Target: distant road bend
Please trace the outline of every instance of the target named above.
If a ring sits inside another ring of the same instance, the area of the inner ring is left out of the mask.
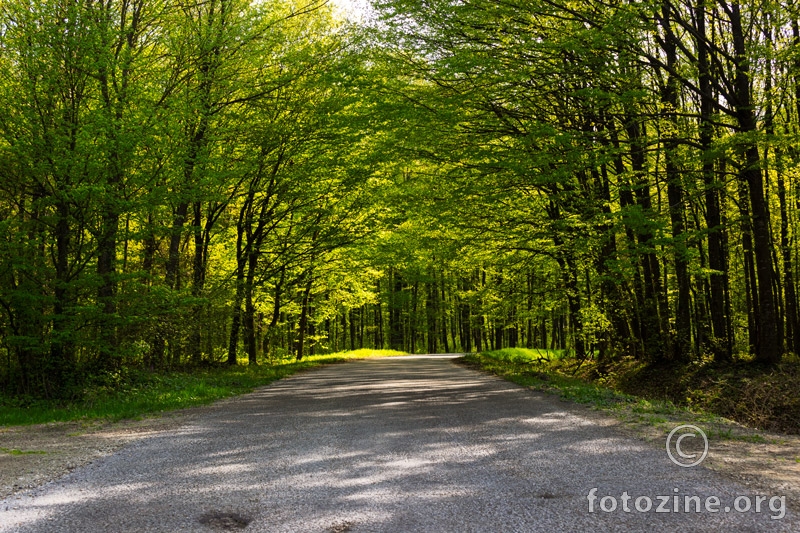
[[[754,493],[701,467],[681,468],[671,463],[664,450],[618,434],[612,425],[599,423],[601,415],[458,365],[448,356],[412,356],[355,361],[322,367],[280,381],[245,396],[218,403],[177,430],[163,432],[130,445],[115,454],[77,470],[58,481],[0,502],[0,532],[191,532],[240,530],[258,532],[369,532],[688,531],[800,531],[800,521],[790,509],[761,500],[756,513]],[[705,502],[718,497],[720,505],[711,511],[682,508],[685,496]],[[655,512],[659,496],[672,497],[666,512]],[[744,509],[744,496],[752,499],[749,512],[737,512],[732,506]],[[636,511],[647,503],[643,496],[654,502],[649,512]]]

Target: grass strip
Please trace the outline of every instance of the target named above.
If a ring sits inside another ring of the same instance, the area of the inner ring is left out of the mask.
[[[531,389],[559,396],[563,400],[585,405],[608,413],[632,425],[647,426],[666,431],[679,424],[690,423],[702,428],[709,437],[724,440],[742,440],[752,442],[766,442],[765,438],[754,429],[748,428],[710,412],[679,406],[668,400],[649,399],[625,393],[599,383],[571,375],[576,370],[577,362],[571,359],[565,359],[561,351],[518,349],[506,349],[465,355],[461,360],[464,364],[499,376],[507,380]]]
[[[557,372],[551,366],[553,362],[561,359],[561,355],[558,351],[521,349],[505,349],[496,351],[468,354],[462,359],[466,364],[494,374],[520,385],[536,390],[556,394],[564,400],[601,407],[609,407],[637,402],[636,398],[605,387]]]
[[[0,447],[0,453],[8,454],[13,456],[26,455],[37,455],[46,454],[49,452],[38,450],[24,450],[4,448]]]
[[[248,366],[244,360],[235,366],[223,366],[164,372],[152,372],[137,370],[108,373],[94,377],[81,393],[79,398],[70,402],[9,398],[0,398],[0,426],[8,426],[84,420],[117,420],[135,418],[154,413],[208,404],[220,399],[250,392],[254,389],[306,369],[325,364],[338,363],[353,359],[399,355],[404,352],[366,349],[325,355],[309,356],[298,362],[293,359],[275,361],[270,365]]]

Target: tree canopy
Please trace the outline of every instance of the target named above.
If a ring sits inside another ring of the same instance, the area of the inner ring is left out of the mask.
[[[552,348],[603,361],[629,357],[649,362],[729,361],[743,356],[769,365],[800,349],[797,284],[800,189],[800,9],[794,2],[490,0],[377,0],[361,24],[345,22],[325,0],[276,1],[220,0],[6,0],[0,7],[0,382],[9,394],[69,398],[89,375],[135,366],[157,370],[188,365],[260,363],[343,349],[383,347],[414,352],[465,352],[516,346]]]

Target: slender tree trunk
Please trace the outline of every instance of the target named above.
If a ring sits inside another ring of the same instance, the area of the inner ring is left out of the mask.
[[[473,334],[471,326],[471,320],[472,316],[470,303],[462,299],[461,303],[460,312],[462,332],[461,334],[462,350],[468,353],[471,353],[473,348],[472,343]],[[462,278],[462,286],[464,291],[468,290],[470,280],[467,278]]]
[[[794,263],[792,253],[796,239],[789,238],[789,219],[787,207],[786,189],[783,172],[779,172],[778,183],[781,217],[781,245],[784,273],[784,282],[786,293],[787,329],[792,335],[787,337],[788,346],[796,355],[800,355],[800,312],[798,308],[798,303],[794,278]],[[798,124],[800,124],[800,69],[800,57],[796,56],[793,62],[794,70],[793,82],[794,86],[795,108],[797,115]],[[792,21],[792,29],[793,43],[796,48],[800,47],[800,28],[796,19]],[[800,205],[800,200],[795,201]]]
[[[165,282],[168,288],[175,289],[178,278],[178,271],[180,267],[180,246],[184,227],[188,213],[189,202],[181,202],[174,210],[168,250],[168,255],[166,267]]]
[[[307,279],[303,294],[301,305],[301,314],[299,324],[299,329],[297,343],[296,360],[300,361],[304,356],[304,348],[306,333],[308,328],[309,306],[309,301],[313,283],[313,277],[310,271],[307,274]]]
[[[578,359],[582,359],[586,357],[586,351],[582,328],[580,294],[578,284],[578,279],[577,268],[574,262],[570,257],[565,260],[564,276],[565,285],[567,289],[567,297],[570,325],[570,329],[572,332],[575,351],[575,355]]]
[[[391,290],[389,316],[389,323],[390,349],[395,350],[403,350],[404,342],[402,319],[402,297],[403,281],[400,275],[396,270],[392,270],[391,277]],[[352,330],[353,335],[355,330]]]
[[[647,249],[641,255],[641,260],[644,282],[644,299],[641,311],[641,324],[645,351],[654,361],[661,361],[669,351],[666,323],[666,306],[661,302],[665,299],[661,282],[661,274],[659,262],[655,254],[652,231],[649,226],[650,222],[646,220],[637,227],[639,245]],[[652,203],[650,195],[650,187],[645,174],[646,162],[641,129],[637,119],[629,116],[627,120],[626,129],[631,145],[631,167],[636,177],[635,192],[638,204],[643,213],[648,217],[652,212]]]
[[[363,349],[369,346],[368,323],[369,317],[367,311],[367,304],[363,304],[358,308],[359,323],[358,333],[359,339],[359,349]]]
[[[357,339],[356,330],[355,313],[353,309],[350,309],[348,315],[349,313],[349,322],[350,344],[350,348],[353,352],[356,348],[356,341]],[[398,348],[402,351],[402,347]]]
[[[253,254],[249,232],[248,231],[251,226],[251,221],[248,216],[252,202],[252,190],[245,205],[240,212],[237,227],[236,250],[235,293],[232,311],[231,331],[229,335],[227,363],[232,366],[237,364],[238,346],[243,311],[242,306],[245,298],[246,282],[249,259]]]
[[[541,316],[540,323],[539,329],[540,329],[537,347],[540,347],[544,349],[548,349],[548,339],[547,320],[545,316]]]
[[[445,277],[443,271],[440,282],[441,299],[440,297],[440,311],[441,331],[443,344],[445,353],[450,353],[450,347],[448,339],[448,324],[447,315],[448,305],[446,300],[445,285]]]
[[[268,346],[265,350],[269,356],[273,340],[277,339],[278,335],[276,330],[280,319],[281,299],[283,289],[283,285],[285,281],[285,275],[286,267],[282,265],[280,272],[280,276],[274,287],[273,296],[273,309],[271,319],[267,329],[266,337]]]
[[[411,339],[411,353],[416,353],[417,349],[418,323],[417,317],[419,294],[419,282],[415,279],[412,290],[412,315],[410,327]]]
[[[435,273],[431,272],[430,276],[432,281],[426,282],[426,292],[427,296],[426,301],[427,344],[427,353],[438,353],[438,340],[439,340],[437,319],[438,317],[438,306],[437,302],[438,296],[438,291],[435,282]]]
[[[247,273],[245,277],[244,290],[244,302],[243,331],[244,347],[248,357],[248,365],[257,366],[257,352],[255,324],[255,305],[254,301],[255,281],[255,277],[258,260],[258,255],[252,251],[248,254],[247,261]]]
[[[235,293],[232,311],[232,316],[231,329],[229,336],[227,363],[232,366],[237,364],[238,344],[242,320],[242,306],[245,295],[245,278],[246,262],[245,258],[240,258],[237,262],[235,285]]]
[[[380,298],[381,292],[381,283],[379,278],[376,283],[376,292],[379,296],[374,310],[375,332],[375,349],[384,349],[384,339],[383,316],[383,312],[382,299]]]
[[[143,247],[143,257],[142,268],[146,275],[143,281],[144,291],[149,291],[153,281],[153,275],[154,261],[157,245],[155,234],[155,230],[154,215],[151,209],[148,214],[145,232],[146,232]],[[161,360],[157,358],[158,354],[154,345],[149,352],[145,354],[143,364],[151,369],[161,364]],[[155,333],[153,339],[154,344],[158,343],[161,336],[159,332],[160,328],[157,317],[153,320]]]
[[[165,283],[168,288],[172,289],[176,289],[179,277],[180,259],[180,245],[184,226],[188,212],[189,203],[185,202],[181,202],[175,209],[173,213],[173,220],[170,235],[165,277]],[[164,365],[165,360],[166,332],[163,325],[156,325],[156,334],[153,343],[151,357],[156,366]]]
[[[203,292],[205,277],[205,241],[202,229],[202,202],[193,202],[193,213],[194,251],[192,281],[192,296],[199,299]],[[194,310],[189,341],[189,347],[192,363],[199,364],[202,358],[202,338],[205,327],[204,306],[200,304],[193,305]]]

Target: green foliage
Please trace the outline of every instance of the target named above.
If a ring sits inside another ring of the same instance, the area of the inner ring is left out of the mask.
[[[287,361],[348,349],[389,347],[412,352],[495,351],[494,360],[530,373],[544,363],[597,369],[596,383],[612,385],[630,372],[614,373],[615,365],[729,363],[739,351],[773,365],[788,353],[800,353],[796,207],[798,199],[797,87],[800,83],[796,7],[765,3],[736,5],[635,2],[377,0],[377,23],[363,27],[338,22],[327,2],[212,0],[184,5],[173,0],[93,2],[6,0],[0,14],[0,391],[19,402],[72,400],[137,383],[140,375],[208,365]],[[728,391],[705,383],[668,397],[690,406],[725,403]],[[760,420],[759,406],[775,404],[764,390],[738,376],[723,379],[747,390],[758,404],[730,407]],[[570,397],[605,401],[601,393],[564,383]],[[213,386],[187,392],[187,398],[214,397]],[[662,407],[642,406],[636,415],[660,417]]]
[[[488,357],[498,360],[521,365],[528,364],[534,365],[538,363],[547,362],[561,359],[564,355],[564,350],[535,349],[513,348],[507,348],[479,354]]]

